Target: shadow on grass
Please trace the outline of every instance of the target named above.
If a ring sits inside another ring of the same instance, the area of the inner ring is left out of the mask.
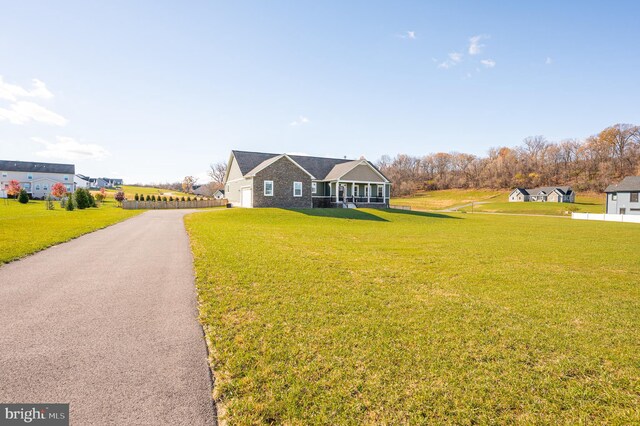
[[[444,219],[464,219],[460,217],[452,216],[443,214],[430,212],[425,212],[412,210],[394,209],[387,209],[386,212],[395,214],[399,214],[419,216],[431,218]]]
[[[362,220],[384,222],[389,222],[385,219],[370,213],[355,209],[335,208],[314,208],[312,209],[284,209],[290,211],[304,214],[309,216],[337,218],[343,219]]]

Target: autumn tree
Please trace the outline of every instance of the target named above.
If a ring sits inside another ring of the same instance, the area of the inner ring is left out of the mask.
[[[65,196],[67,192],[67,191],[66,187],[61,183],[59,182],[54,184],[51,188],[51,195],[52,195],[57,198],[61,198]]]
[[[188,193],[192,193],[193,191],[193,187],[197,181],[198,179],[192,176],[186,176],[183,180],[182,184],[182,188],[183,192]]]
[[[21,190],[22,189],[19,181],[15,180],[11,180],[8,185],[6,192],[9,197],[17,197]]]

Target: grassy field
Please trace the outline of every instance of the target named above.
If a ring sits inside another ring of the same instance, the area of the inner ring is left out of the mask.
[[[573,424],[636,424],[640,422],[640,278],[640,259],[633,248],[640,244],[640,225],[579,221],[561,218],[332,209],[290,211],[271,209],[233,209],[188,216],[186,222],[194,253],[201,317],[209,338],[216,379],[214,392],[230,424]]]
[[[605,213],[605,198],[604,194],[579,194],[576,198],[576,203],[550,203],[528,202],[508,202],[508,194],[504,194],[491,201],[473,206],[473,211],[478,212],[493,212],[502,213],[525,214],[562,215],[570,215],[571,212],[590,213]],[[459,210],[470,212],[472,207],[466,207]]]
[[[505,194],[505,191],[491,190],[472,190],[453,189],[449,190],[427,191],[420,192],[411,197],[391,198],[391,205],[409,206],[416,210],[441,210],[469,203],[475,201],[490,200]]]
[[[573,212],[603,213],[605,208],[605,196],[601,194],[582,193],[577,196],[575,203],[512,203],[508,202],[509,191],[481,190],[465,190],[456,189],[452,190],[442,190],[421,192],[412,197],[391,199],[391,205],[410,206],[413,210],[424,211],[434,211],[455,208],[459,207],[459,211],[472,212],[471,206],[461,207],[474,201],[473,212],[485,212],[523,214],[564,215],[568,215]]]
[[[0,265],[7,262],[24,256],[84,234],[107,226],[141,213],[141,211],[125,210],[116,207],[111,203],[104,203],[101,207],[82,210],[66,211],[60,207],[59,203],[55,202],[55,210],[46,210],[44,201],[31,201],[27,204],[21,204],[14,200],[0,200]]]

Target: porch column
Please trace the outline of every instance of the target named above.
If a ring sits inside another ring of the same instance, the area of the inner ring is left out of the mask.
[[[371,185],[372,184],[368,183],[367,201],[369,203],[370,203],[371,189]]]
[[[339,203],[339,180],[337,180],[335,185],[336,193],[336,203]]]
[[[383,184],[383,203],[387,204],[386,203],[386,190],[387,184],[385,184],[387,183]]]
[[[355,183],[352,183],[351,192],[351,197],[353,198],[353,202],[355,202],[355,194],[354,190],[355,186]]]

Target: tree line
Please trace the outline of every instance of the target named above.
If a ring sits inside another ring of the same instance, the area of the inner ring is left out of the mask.
[[[497,147],[489,149],[486,157],[457,152],[432,153],[422,157],[399,154],[392,158],[387,155],[381,157],[376,165],[392,182],[392,195],[397,196],[410,195],[421,190],[429,190],[459,188],[494,188],[498,189],[560,185],[570,185],[580,191],[602,191],[610,184],[616,182],[626,176],[640,174],[640,126],[629,124],[615,124],[583,140],[568,139],[557,142],[548,141],[544,136],[526,137],[520,146],[512,147]]]

